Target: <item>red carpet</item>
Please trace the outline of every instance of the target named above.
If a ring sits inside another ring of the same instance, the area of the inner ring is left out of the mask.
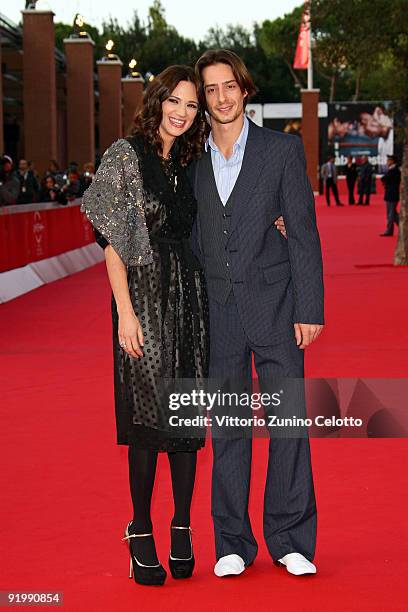
[[[147,589],[127,579],[128,556],[120,537],[130,515],[126,449],[115,445],[110,338],[109,288],[103,264],[44,287],[2,306],[1,327],[2,428],[1,513],[1,590],[64,591],[64,609],[71,611],[146,610],[296,610],[407,610],[407,529],[408,485],[406,473],[406,440],[313,439],[312,448],[319,517],[317,558],[318,574],[310,578],[295,578],[271,564],[262,539],[261,514],[266,455],[265,440],[255,442],[251,506],[254,529],[260,544],[260,553],[254,565],[239,579],[218,580],[212,573],[213,547],[209,500],[211,455],[209,446],[200,454],[198,479],[193,508],[194,541],[197,563],[194,579],[182,583],[169,579],[163,588]],[[405,321],[408,304],[408,270],[390,267],[395,240],[377,237],[384,228],[384,212],[379,195],[370,207],[325,208],[319,197],[318,216],[325,256],[327,328],[316,345],[308,349],[307,370],[309,376],[363,376],[402,377],[408,375],[408,331]],[[166,456],[161,457],[154,507],[155,530],[161,559],[165,562],[168,553],[171,494]]]

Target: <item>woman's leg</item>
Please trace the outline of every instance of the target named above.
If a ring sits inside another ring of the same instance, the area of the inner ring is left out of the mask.
[[[172,525],[186,527],[190,526],[190,511],[195,479],[197,456],[197,452],[169,452],[168,454],[171,472],[174,506],[174,513],[172,521]],[[171,529],[171,552],[174,557],[185,558],[189,558],[191,554],[190,537],[188,530]]]
[[[151,508],[151,501],[154,483],[157,461],[157,452],[145,449],[141,449],[129,444],[128,456],[130,489],[133,506],[133,518],[130,533],[137,534],[152,533],[152,524],[150,512]],[[140,538],[131,538],[132,549],[137,559],[142,563],[148,565],[153,565],[158,563],[157,555],[153,538],[149,537],[142,537]]]

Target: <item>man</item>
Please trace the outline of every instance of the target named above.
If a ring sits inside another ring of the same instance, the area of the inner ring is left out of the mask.
[[[25,159],[21,159],[19,162],[18,172],[18,176],[20,183],[20,192],[16,203],[21,204],[32,203],[38,201],[39,197],[40,186],[34,173]]]
[[[7,155],[3,155],[0,159],[0,205],[12,205],[16,204],[20,188],[20,183],[16,174],[13,170],[13,159]]]
[[[321,175],[325,185],[325,192],[327,205],[330,206],[330,190],[332,191],[336,202],[336,206],[343,206],[339,199],[338,191],[337,186],[337,170],[334,162],[335,160],[334,156],[331,155],[326,163],[322,167],[321,171]]]
[[[348,200],[350,206],[355,204],[354,194],[355,184],[357,180],[358,173],[357,172],[357,166],[354,160],[352,155],[348,155],[346,164],[345,169],[345,173],[348,191]]]
[[[362,156],[362,163],[359,169],[359,176],[358,187],[359,199],[357,203],[359,205],[369,205],[370,201],[372,179],[373,169],[371,165],[368,160],[368,156]],[[363,195],[365,198],[363,203]]]
[[[397,227],[399,223],[399,216],[397,209],[399,198],[401,175],[400,171],[396,163],[395,155],[389,155],[387,158],[387,162],[388,170],[385,175],[381,178],[385,188],[384,198],[386,206],[387,220],[387,226],[385,232],[379,235],[382,236],[393,236],[394,230],[394,223]]]
[[[251,76],[240,58],[230,50],[206,51],[197,63],[196,70],[202,84],[200,95],[211,120],[212,129],[205,152],[192,170],[191,176],[198,204],[198,212],[193,234],[197,254],[205,269],[209,301],[210,323],[210,377],[225,380],[244,380],[251,376],[252,354],[260,381],[275,376],[303,378],[303,349],[318,337],[323,326],[323,292],[321,250],[316,224],[313,195],[306,174],[303,146],[300,138],[258,127],[245,117],[244,110],[247,98],[256,91]],[[264,509],[264,534],[272,559],[295,574],[313,573],[317,570],[312,563],[315,546],[316,510],[308,438],[271,439]],[[253,561],[258,551],[248,513],[252,440],[244,437],[234,439],[218,438],[213,436],[213,472],[212,511],[215,533],[217,563],[214,570],[217,576],[241,574]],[[274,221],[282,214],[285,222],[287,239],[274,229]]]

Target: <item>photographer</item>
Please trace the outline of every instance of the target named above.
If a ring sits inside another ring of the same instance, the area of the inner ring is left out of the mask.
[[[52,159],[50,162],[48,169],[46,173],[46,177],[51,176],[55,179],[57,186],[61,187],[64,183],[64,174],[61,170],[56,160]]]
[[[20,182],[20,192],[17,201],[18,204],[24,204],[38,201],[40,187],[36,177],[28,162],[24,159],[19,160],[19,167],[17,176]]]
[[[69,168],[67,175],[65,184],[62,186],[61,191],[64,195],[68,201],[72,201],[82,196],[81,189],[81,184],[78,172]]]
[[[8,155],[3,155],[0,159],[0,206],[16,204],[20,190],[20,182],[16,174],[13,170],[13,161]]]
[[[91,183],[93,179],[95,171],[94,164],[90,162],[87,163],[83,165],[83,173],[80,180],[81,182],[81,195],[84,193]]]
[[[51,175],[45,176],[43,188],[40,193],[40,202],[53,202],[64,205],[68,203],[64,193],[63,194],[61,190],[56,182],[55,178]]]

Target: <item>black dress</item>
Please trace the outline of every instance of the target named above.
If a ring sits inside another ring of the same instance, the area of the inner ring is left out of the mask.
[[[169,160],[161,160],[139,136],[127,139],[137,154],[143,186],[146,224],[153,254],[153,263],[127,266],[127,273],[129,291],[134,310],[142,326],[144,337],[143,357],[139,360],[132,358],[118,344],[118,316],[115,299],[112,292],[112,306],[115,408],[117,429],[117,443],[162,451],[179,451],[196,450],[204,445],[204,432],[202,428],[191,430],[191,435],[180,434],[177,428],[169,428],[169,406],[163,394],[163,381],[185,379],[201,383],[208,374],[208,307],[204,274],[191,249],[189,240],[196,211],[196,203],[184,169],[178,162],[176,152],[172,150]],[[110,242],[95,228],[96,240],[103,248]],[[198,414],[196,409],[189,415]]]

